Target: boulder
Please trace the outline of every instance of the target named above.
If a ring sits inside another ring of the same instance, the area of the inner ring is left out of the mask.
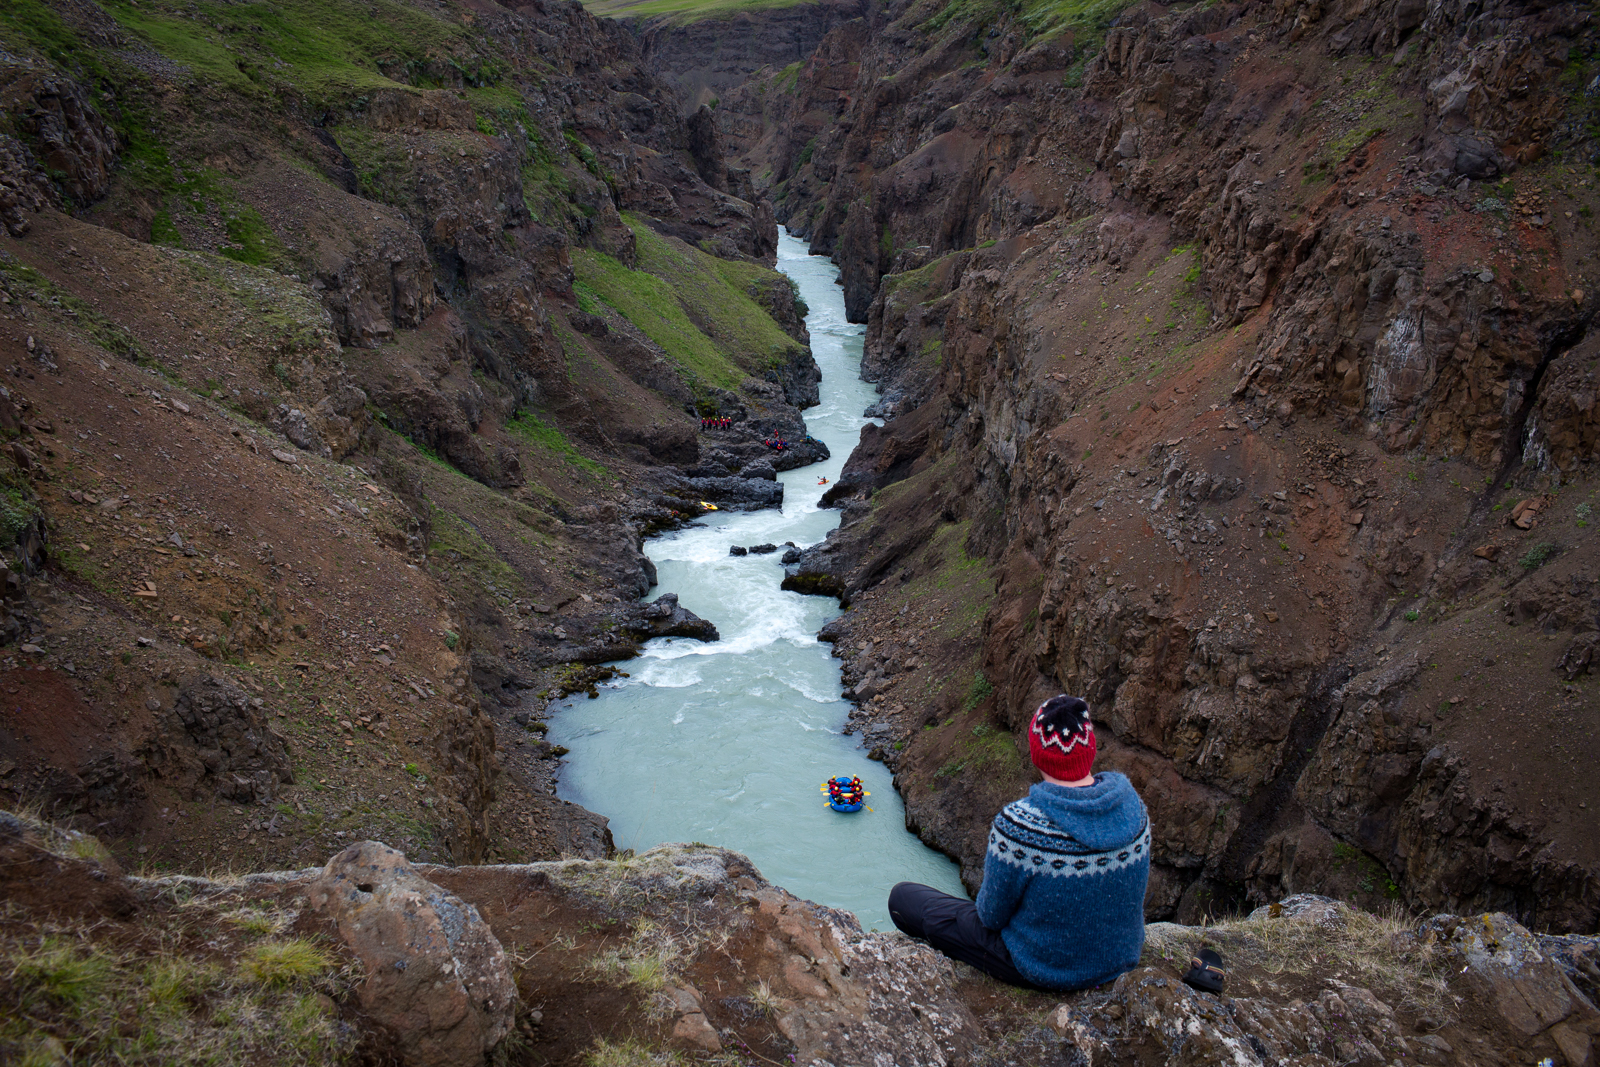
[[[776,481],[776,472],[771,461],[766,459],[761,459],[747,463],[741,468],[739,473],[745,478],[760,479],[770,481]]]
[[[366,976],[356,991],[363,1011],[390,1032],[404,1061],[417,1067],[451,1067],[477,1063],[511,1031],[518,992],[501,944],[473,906],[422,877],[401,853],[375,841],[354,843],[333,857],[308,891],[311,908],[328,918],[361,962]]]
[[[1382,1067],[1391,1061],[1384,1051],[1405,1048],[1400,1026],[1391,1008],[1368,991],[1336,980],[1314,1001],[1270,997],[1230,999],[1196,991],[1162,967],[1141,967],[1119,977],[1105,1002],[1065,1002],[1046,1018],[1046,1022],[1091,1063],[1157,1063],[1174,1067],[1261,1067],[1294,1064],[1298,1067],[1331,1067],[1334,1063]]]
[[[677,594],[665,593],[649,604],[635,604],[628,607],[626,616],[621,621],[621,628],[641,641],[659,637],[685,637],[705,641],[715,641],[721,638],[714,624],[681,607]]]
[[[699,478],[685,479],[692,494],[702,499],[713,502],[726,510],[749,511],[783,507],[784,484],[775,481],[769,482],[762,479],[733,476],[718,478]]]
[[[209,786],[217,795],[240,802],[268,802],[275,796],[278,784],[293,784],[292,765],[284,740],[268,727],[265,714],[245,690],[222,676],[208,676],[185,683],[151,741],[140,754],[143,762],[187,797],[199,798],[203,786]]]
[[[1462,974],[1513,1030],[1530,1038],[1563,1023],[1585,1032],[1600,1028],[1600,1012],[1573,984],[1556,960],[1542,952],[1536,937],[1505,913],[1491,913],[1472,918],[1439,916],[1424,923],[1422,929],[1457,955]]]

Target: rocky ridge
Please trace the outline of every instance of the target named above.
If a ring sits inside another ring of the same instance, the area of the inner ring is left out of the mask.
[[[377,842],[356,842],[319,867],[216,881],[188,877],[128,878],[71,834],[6,815],[0,821],[12,910],[0,946],[11,966],[0,980],[0,1000],[38,1003],[42,956],[31,931],[48,922],[96,918],[91,935],[59,953],[100,963],[115,980],[78,1005],[7,1013],[0,1046],[9,1050],[84,1049],[86,1024],[102,1011],[136,1010],[154,991],[121,954],[156,924],[170,929],[155,961],[210,976],[187,990],[165,1033],[146,1046],[175,1063],[194,1053],[169,1043],[182,1027],[256,988],[268,1013],[305,1003],[289,1032],[320,1042],[329,1058],[439,1065],[482,1062],[486,1051],[505,1063],[592,1062],[595,1057],[723,1056],[733,1062],[952,1064],[1110,1062],[1153,1064],[1476,1064],[1589,1063],[1600,1016],[1593,1003],[1599,947],[1593,937],[1534,936],[1505,915],[1437,916],[1419,924],[1362,912],[1323,897],[1293,896],[1238,920],[1204,928],[1152,924],[1141,965],[1109,985],[1064,997],[1005,988],[901,935],[863,931],[852,916],[802,901],[765,882],[744,857],[718,848],[670,845],[615,860],[456,867],[416,865]],[[1230,967],[1224,995],[1196,992],[1178,981],[1189,957],[1202,943],[1221,950]],[[273,987],[250,966],[287,945],[320,961]],[[114,1031],[93,1037],[105,1052],[122,1051],[133,1034]]]

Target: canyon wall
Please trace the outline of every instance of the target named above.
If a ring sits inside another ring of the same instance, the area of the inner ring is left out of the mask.
[[[793,79],[760,73],[716,110],[725,136],[772,198],[779,220],[839,263],[850,318],[867,324],[865,375],[879,383],[888,425],[867,431],[831,499],[845,510],[845,527],[791,570],[790,587],[839,594],[853,609],[823,636],[838,641],[867,743],[895,768],[914,828],[979,878],[988,817],[1029,781],[1022,725],[1040,699],[1062,688],[1088,697],[1102,726],[1102,766],[1128,772],[1150,805],[1158,842],[1147,914],[1188,919],[1306,889],[1427,908],[1502,907],[1539,928],[1593,930],[1600,921],[1600,841],[1595,838],[1593,651],[1600,622],[1595,539],[1595,194],[1600,104],[1593,11],[1580,4],[1135,4],[1100,22],[1061,8],[889,3],[831,31]]]
[[[682,119],[674,90],[651,74],[631,31],[560,2],[431,10],[331,3],[261,16],[158,2],[134,8],[61,1],[0,9],[0,510],[4,597],[0,674],[13,710],[0,728],[0,798],[96,829],[128,863],[282,865],[353,835],[386,837],[418,857],[458,861],[607,854],[605,821],[553,796],[560,749],[543,740],[545,708],[660,634],[715,638],[693,615],[635,604],[656,582],[642,536],[692,520],[707,500],[754,508],[782,499],[769,464],[740,477],[770,432],[801,439],[818,377],[791,285],[771,268],[777,233],[769,205],[726,158],[710,125]],[[733,421],[702,454],[699,417],[715,411]]]
[[[753,72],[764,67],[780,72],[807,61],[827,33],[841,24],[864,16],[868,6],[861,0],[814,0],[794,5],[721,16],[686,18],[674,15],[629,18],[625,21],[639,37],[644,64],[678,93],[683,113],[690,116],[702,105],[718,106],[722,92],[742,86]]]

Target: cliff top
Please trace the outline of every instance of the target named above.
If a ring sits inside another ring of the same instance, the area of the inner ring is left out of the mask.
[[[0,893],[10,902],[0,927],[0,1055],[25,1062],[229,1063],[289,1061],[470,1064],[492,1049],[498,1064],[865,1063],[1123,1062],[1207,1064],[1584,1063],[1600,1016],[1593,1006],[1600,938],[1535,936],[1502,914],[1416,921],[1302,895],[1260,909],[1245,919],[1204,927],[1152,924],[1141,966],[1106,986],[1064,996],[1008,989],[898,934],[863,931],[852,916],[803,901],[768,883],[743,855],[704,845],[668,845],[614,860],[465,867],[416,865],[376,841],[352,844],[319,869],[214,877],[128,878],[91,837],[9,813],[0,816]],[[1225,995],[1200,994],[1177,980],[1201,945],[1218,947],[1230,967]]]
[[[729,18],[741,14],[804,6],[825,6],[818,0],[585,0],[585,8],[596,15],[614,18],[649,18],[664,17],[671,23],[681,25],[708,19]]]

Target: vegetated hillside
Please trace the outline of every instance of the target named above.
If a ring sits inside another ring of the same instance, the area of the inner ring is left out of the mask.
[[[1593,930],[1600,921],[1596,697],[1600,548],[1596,538],[1596,181],[1600,174],[1600,56],[1592,9],[1582,4],[992,4],[890,3],[831,32],[807,63],[723,94],[717,119],[786,224],[840,263],[850,317],[868,323],[867,368],[893,421],[866,434],[834,494],[846,526],[796,568],[791,587],[840,594],[855,608],[834,628],[869,740],[892,765],[918,831],[979,879],[988,816],[1028,783],[1024,719],[1042,697],[1061,689],[1085,694],[1098,711],[1105,765],[1127,771],[1150,804],[1158,843],[1147,913],[1185,919],[1306,889],[1433,909],[1505,908],[1536,928]]]
[[[799,900],[765,881],[744,855],[705,845],[666,845],[613,859],[474,866],[414,865],[378,842],[354,842],[319,867],[230,878],[127,877],[92,838],[0,811],[0,890],[9,904],[0,937],[0,1052],[9,1062],[162,1064],[332,1063],[637,1065],[890,1063],[904,1065],[1127,1063],[1211,1067],[1517,1064],[1588,1062],[1600,1017],[1594,1006],[1600,937],[1533,935],[1503,914],[1433,917],[1420,924],[1352,909],[1323,897],[1295,896],[1236,920],[1202,928],[1152,923],[1139,965],[1113,983],[1063,996],[1006,987],[896,932],[863,931],[852,915]],[[1201,944],[1219,948],[1230,966],[1225,997],[1194,991],[1177,980]]]
[[[606,853],[605,821],[552,797],[556,757],[538,721],[549,698],[588,687],[650,635],[714,636],[715,630],[670,603],[647,611],[634,601],[655,582],[640,536],[697,515],[704,499],[753,508],[782,498],[768,463],[737,477],[769,431],[804,436],[798,410],[816,402],[816,370],[791,284],[770,269],[776,234],[769,207],[678,117],[675,96],[642,68],[633,36],[570,5],[216,4],[19,0],[0,9],[0,338],[4,569],[0,796],[94,829],[125,862],[159,868],[295,865],[355,836],[380,835],[422,859]],[[736,418],[702,454],[698,416],[714,410]]]

